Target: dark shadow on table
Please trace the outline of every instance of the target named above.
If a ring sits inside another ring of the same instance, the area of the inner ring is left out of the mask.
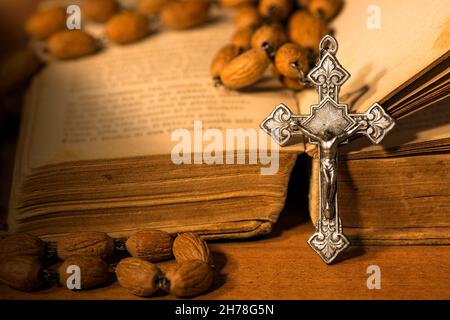
[[[290,180],[289,179],[287,199],[284,208],[282,211],[272,233],[268,237],[277,237],[281,235],[283,231],[288,230],[300,224],[310,223],[309,212],[309,201],[308,197],[309,193],[309,187],[311,167],[311,159],[305,154],[298,155],[298,157],[295,165],[291,173]]]

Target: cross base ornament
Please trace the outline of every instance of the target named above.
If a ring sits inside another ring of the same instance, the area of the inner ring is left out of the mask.
[[[309,238],[308,243],[328,265],[351,243],[343,233],[342,223],[338,213],[337,192],[338,146],[347,142],[350,137],[356,134],[366,135],[374,144],[379,143],[395,124],[393,120],[378,103],[373,104],[364,114],[353,114],[348,112],[348,105],[339,103],[339,92],[341,87],[351,75],[340,65],[336,57],[338,46],[336,39],[327,34],[320,43],[320,56],[316,67],[312,69],[308,75],[308,80],[316,87],[319,97],[319,104],[311,106],[310,115],[295,115],[285,104],[279,104],[273,111],[261,124],[261,128],[273,138],[281,146],[287,145],[294,135],[304,135],[308,137],[310,143],[317,145],[320,165],[319,184],[319,215],[316,225],[316,232]]]

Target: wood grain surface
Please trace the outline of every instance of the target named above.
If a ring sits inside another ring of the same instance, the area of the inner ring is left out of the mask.
[[[212,242],[211,247],[217,268],[217,274],[214,285],[209,292],[193,299],[450,299],[450,246],[353,246],[333,265],[327,267],[308,246],[306,242],[313,230],[308,218],[305,198],[306,192],[302,192],[290,185],[290,203],[280,216],[280,220],[272,234],[262,238],[229,242]],[[33,293],[25,293],[0,285],[0,299],[141,299],[129,293],[115,282],[107,286],[88,291],[74,292],[56,286]],[[22,31],[9,32],[23,24],[23,20],[33,9],[36,0],[27,0],[19,7],[14,7],[15,12],[21,13],[10,17],[6,14],[2,14],[0,30],[4,31],[0,41],[5,45],[5,51],[24,44],[25,38]],[[0,215],[6,214],[6,200],[9,194],[10,167],[3,166],[12,164],[13,143],[8,151],[0,157],[2,168],[0,175],[3,179],[0,190]],[[366,271],[369,265],[378,265],[381,270],[381,290],[368,290],[366,284],[368,275]],[[7,13],[13,2],[5,0],[0,0],[1,13]],[[161,293],[150,299],[173,299],[170,295]],[[292,181],[307,181],[305,177],[300,177],[293,173]]]

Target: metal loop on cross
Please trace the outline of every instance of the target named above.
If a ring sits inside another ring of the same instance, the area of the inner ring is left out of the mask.
[[[334,55],[337,53],[338,49],[338,45],[337,41],[334,37],[330,35],[325,35],[327,36],[323,37],[319,45],[320,54],[319,59],[321,59],[325,53],[329,52],[330,53]]]
[[[314,87],[314,85],[307,77],[304,72],[302,67],[296,62],[294,62],[290,65],[298,72],[298,80],[300,84],[305,86],[308,87]]]

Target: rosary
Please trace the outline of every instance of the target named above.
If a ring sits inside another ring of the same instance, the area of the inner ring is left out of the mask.
[[[143,297],[151,296],[159,291],[165,291],[177,297],[187,297],[202,294],[210,288],[214,280],[215,269],[209,247],[201,237],[191,232],[179,234],[174,239],[170,234],[159,230],[142,230],[133,234],[127,239],[114,239],[104,232],[84,232],[68,234],[60,239],[56,244],[46,243],[36,236],[24,233],[10,235],[0,241],[0,282],[14,289],[24,291],[34,291],[46,288],[56,283],[70,290],[80,290],[91,289],[107,285],[115,277],[120,285],[132,294]],[[164,267],[155,263],[168,260],[175,257],[175,263]],[[63,261],[56,270],[50,266],[58,260]],[[129,257],[123,257],[123,252],[128,252]]]
[[[329,264],[349,245],[349,241],[343,233],[342,223],[338,213],[337,190],[338,156],[338,148],[339,144],[347,143],[350,137],[356,134],[366,135],[372,143],[379,143],[394,126],[394,121],[377,102],[363,114],[354,114],[348,113],[348,105],[339,103],[339,94],[340,88],[348,79],[350,75],[340,64],[336,57],[338,46],[336,39],[328,35],[321,40],[319,63],[308,73],[308,78],[317,89],[319,97],[319,104],[311,106],[310,115],[294,115],[285,104],[279,104],[275,109],[261,124],[261,128],[267,133],[281,146],[287,145],[293,135],[303,135],[309,137],[309,142],[318,146],[320,168],[319,181],[319,214],[315,233],[309,238],[308,243],[317,253],[325,263]]]

